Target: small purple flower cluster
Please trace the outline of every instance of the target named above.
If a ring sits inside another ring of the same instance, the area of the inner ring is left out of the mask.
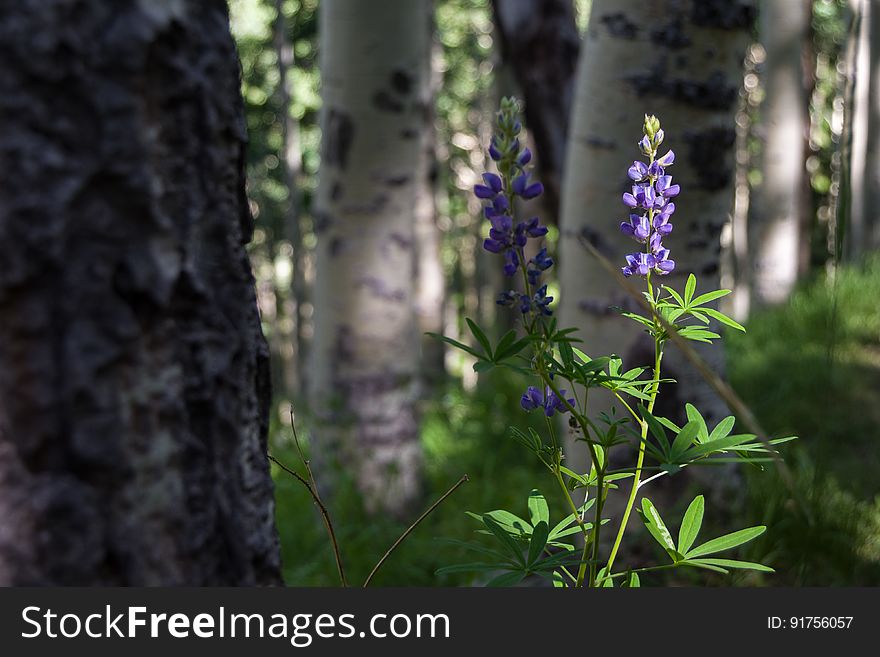
[[[555,412],[566,413],[568,409],[562,399],[555,394],[548,385],[543,392],[534,386],[529,386],[521,399],[521,405],[524,410],[529,411],[539,408],[543,409],[544,412],[547,417],[552,417]],[[574,398],[565,398],[566,390],[559,390],[562,396],[572,408],[575,403]]]
[[[544,247],[531,259],[525,261],[524,250],[530,238],[541,238],[547,234],[547,228],[540,224],[538,216],[515,224],[512,205],[516,197],[529,200],[540,196],[544,190],[542,183],[532,181],[527,166],[531,161],[533,153],[526,147],[522,147],[519,138],[522,126],[518,117],[519,109],[515,99],[504,98],[497,119],[497,130],[488,150],[490,157],[496,164],[499,173],[483,173],[483,184],[474,185],[474,194],[484,203],[483,212],[491,224],[489,235],[483,242],[483,248],[492,253],[504,255],[503,272],[510,278],[523,268],[529,287],[537,287],[542,273],[554,264]],[[550,315],[549,305],[554,298],[547,296],[547,286],[543,285],[531,294],[508,290],[498,295],[497,304],[504,306],[518,305],[522,314]]]
[[[653,116],[645,116],[644,135],[639,144],[641,151],[648,159],[648,164],[636,160],[627,172],[633,182],[632,191],[623,194],[623,203],[633,210],[628,219],[620,224],[621,232],[646,246],[645,251],[632,253],[626,256],[627,265],[621,269],[625,276],[647,276],[650,271],[662,276],[668,274],[675,269],[675,262],[669,258],[669,250],[662,245],[662,238],[672,232],[673,226],[670,220],[675,210],[675,204],[670,200],[679,194],[680,186],[672,183],[672,176],[666,174],[666,168],[674,164],[675,154],[670,150],[661,157],[657,157],[658,149],[664,138],[664,133],[657,118]]]

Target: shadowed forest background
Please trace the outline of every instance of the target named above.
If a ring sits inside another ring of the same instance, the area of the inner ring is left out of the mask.
[[[769,463],[690,469],[651,484],[658,506],[677,519],[698,490],[715,510],[705,535],[736,526],[767,524],[769,530],[738,553],[777,570],[696,577],[684,568],[653,573],[648,585],[825,586],[880,584],[880,0],[81,0],[22,0],[0,4],[0,585],[338,585],[341,579],[321,510],[331,517],[349,583],[360,584],[396,538],[428,508],[432,508],[371,581],[384,586],[486,585],[488,577],[436,570],[471,559],[461,546],[476,530],[469,512],[522,509],[545,468],[513,435],[510,427],[554,432],[539,414],[524,413],[525,376],[502,367],[493,369],[427,334],[476,345],[466,317],[478,322],[494,345],[518,321],[495,302],[508,284],[497,257],[482,247],[489,228],[474,187],[494,165],[487,152],[501,98],[516,97],[522,106],[523,139],[545,194],[517,193],[517,217],[540,217],[554,266],[545,280],[560,327],[573,327],[589,354],[617,354],[629,368],[648,364],[655,351],[640,326],[620,316],[633,304],[594,253],[622,266],[629,244],[619,228],[646,113],[660,118],[680,186],[675,231],[665,239],[677,263],[665,281],[681,290],[690,271],[703,289],[730,289],[717,308],[748,328],[696,351],[745,403],[736,425],[772,438],[799,436],[781,450],[788,470]],[[663,359],[664,393],[656,412],[675,424],[691,401],[714,426],[730,413],[726,402],[673,345]],[[630,542],[614,565],[635,568],[661,553],[640,523],[630,521]],[[571,431],[563,454],[579,473],[590,463]],[[612,490],[606,517],[620,517],[622,494]],[[570,496],[564,491],[541,490],[554,509]],[[436,508],[429,507],[467,474],[469,479]]]
[[[515,374],[476,375],[467,359],[420,334],[431,330],[469,342],[464,315],[504,333],[509,321],[493,302],[501,281],[494,264],[480,248],[485,226],[471,189],[489,163],[485,153],[499,99],[509,94],[524,100],[527,135],[548,193],[534,210],[550,226],[549,245],[561,258],[563,321],[591,335],[590,322],[610,321],[591,307],[591,296],[614,284],[578,244],[565,246],[559,232],[587,230],[598,245],[616,231],[625,169],[602,169],[604,152],[634,153],[642,112],[661,116],[669,144],[692,165],[683,184],[699,191],[687,201],[689,221],[671,239],[693,252],[697,275],[720,276],[721,286],[735,290],[724,309],[748,327],[746,335],[727,335],[719,366],[768,432],[802,436],[785,454],[794,476],[795,493],[773,472],[746,468],[721,495],[727,515],[771,526],[747,555],[774,564],[777,575],[739,575],[738,585],[880,585],[880,502],[878,485],[880,412],[880,262],[873,253],[880,244],[880,89],[880,6],[864,0],[783,0],[752,3],[591,2],[587,0],[442,0],[435,3],[370,3],[377,24],[347,21],[339,1],[322,14],[317,0],[232,0],[231,23],[241,58],[248,130],[248,196],[257,227],[249,251],[256,272],[260,310],[272,355],[273,403],[269,449],[289,467],[300,467],[291,439],[290,412],[317,463],[333,459],[344,474],[333,481],[330,506],[351,578],[361,578],[417,512],[467,472],[471,480],[415,531],[376,580],[383,585],[479,584],[468,575],[434,577],[435,568],[467,558],[435,538],[469,539],[474,529],[462,510],[516,509],[542,467],[510,437],[509,425],[527,421],[518,404],[524,383]],[[300,483],[273,468],[285,580],[291,584],[333,585],[338,578],[321,521]],[[394,217],[358,221],[355,210],[341,233],[323,224],[397,177],[388,188],[412,201],[392,203]],[[373,72],[385,65],[351,56],[364,40],[392,42],[403,62],[424,67],[386,81]],[[414,254],[396,261],[371,240],[381,221],[401,222]],[[334,279],[327,243],[351,250],[370,280]],[[394,124],[418,131],[416,148],[403,147],[369,116],[384,109]],[[357,365],[371,332],[402,332],[390,343],[373,343],[374,360]],[[351,149],[346,169],[336,150],[353,138],[372,145]],[[341,343],[327,344],[338,322],[351,331]],[[377,310],[364,309],[357,296],[384,296]],[[388,307],[405,304],[410,324]],[[596,79],[627,79],[625,90]],[[805,500],[812,517],[804,517],[794,496]],[[338,84],[365,87],[348,95]],[[383,181],[372,158],[382,158]],[[631,120],[602,121],[625,113]]]

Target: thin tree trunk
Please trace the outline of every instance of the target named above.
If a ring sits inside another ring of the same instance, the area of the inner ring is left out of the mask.
[[[415,226],[417,272],[416,289],[416,308],[419,330],[421,334],[421,382],[425,391],[443,380],[445,373],[445,350],[442,342],[423,334],[428,332],[443,333],[445,293],[445,279],[441,253],[441,233],[437,224],[436,187],[438,172],[436,145],[434,98],[442,80],[442,74],[438,65],[440,56],[438,44],[433,43],[433,20],[428,24],[432,55],[426,64],[430,68],[424,74],[425,84],[421,91],[423,104],[426,109],[426,128],[421,135],[422,143],[416,176]]]
[[[289,316],[291,320],[291,330],[283,334],[282,338],[291,342],[287,348],[279,350],[283,369],[282,376],[288,394],[300,392],[306,357],[305,342],[302,329],[304,321],[303,307],[306,300],[305,267],[305,249],[302,238],[300,181],[302,168],[302,157],[299,124],[291,113],[292,93],[292,82],[289,76],[295,65],[293,46],[287,39],[288,32],[283,11],[284,0],[275,0],[276,18],[274,29],[274,38],[279,78],[278,89],[281,118],[281,144],[282,180],[288,192],[284,210],[284,238],[290,243],[292,270],[290,290],[282,291],[283,303],[278,306],[279,319]]]
[[[701,291],[719,286],[720,236],[731,212],[734,195],[734,118],[741,81],[743,57],[755,15],[751,2],[685,2],[670,0],[594,0],[581,56],[563,189],[560,249],[561,325],[580,327],[586,350],[592,355],[620,354],[628,367],[651,363],[653,348],[640,328],[614,309],[631,303],[600,264],[588,256],[578,239],[588,239],[609,258],[620,263],[633,246],[618,230],[626,212],[620,196],[628,187],[627,168],[639,156],[638,145],[644,113],[658,115],[666,132],[666,146],[676,150],[676,164],[670,171],[683,188],[674,218],[675,230],[665,241],[678,266],[664,282],[682,290],[687,273],[696,273]],[[725,406],[676,350],[670,349],[664,360],[664,374],[679,382],[666,387],[657,412],[672,418],[680,416],[686,401],[694,404],[712,421],[727,415]],[[717,372],[724,372],[723,348],[718,344],[698,350]]]
[[[251,270],[244,248],[252,229],[244,182],[245,129],[238,66],[224,2],[173,3],[126,0],[110,3],[21,0],[0,10],[0,126],[0,262],[0,585],[247,585],[280,583],[272,485],[265,452],[269,397],[267,349],[261,333]]]
[[[544,201],[553,220],[559,217],[561,180],[565,159],[568,130],[580,41],[572,0],[493,0],[495,23],[501,38],[503,58],[509,62],[524,97],[526,122],[535,142],[536,160],[545,189]]]
[[[325,0],[321,6],[321,30],[323,97],[322,132],[322,168],[316,200],[317,266],[314,295],[315,311],[311,400],[318,422],[316,429],[317,448],[326,474],[333,458],[354,476],[368,509],[402,512],[418,498],[421,479],[421,457],[414,395],[419,351],[414,307],[415,279],[414,212],[417,170],[427,112],[420,91],[430,50],[428,25],[431,4],[426,0],[384,0],[370,3],[345,0]]]
[[[805,164],[805,132],[808,126],[807,99],[803,85],[802,47],[809,25],[810,11],[806,0],[783,2],[765,0],[761,6],[760,26],[761,40],[766,52],[764,82],[765,98],[761,106],[762,122],[762,183],[750,208],[749,225],[749,247],[752,269],[751,282],[752,306],[757,307],[782,303],[791,295],[802,269],[802,239],[810,239],[803,231]]]

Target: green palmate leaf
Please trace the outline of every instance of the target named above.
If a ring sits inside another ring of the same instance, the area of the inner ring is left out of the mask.
[[[572,348],[570,344],[563,342],[558,345],[560,356],[562,362],[567,368],[571,366],[574,362],[574,353]]]
[[[752,562],[715,558],[702,558],[700,559],[695,559],[691,562],[712,565],[725,568],[753,570],[772,573],[776,571],[772,568],[758,563]]]
[[[516,537],[527,537],[532,532],[532,527],[530,523],[518,516],[506,510],[499,509],[488,512],[482,515],[487,515],[499,525],[508,531],[508,533]],[[482,516],[473,515],[476,519],[481,520]]]
[[[500,561],[505,561],[509,558],[500,552],[486,547],[478,543],[462,541],[455,539],[437,539],[441,542],[447,545],[458,547],[470,551],[492,557]]]
[[[720,335],[714,332],[694,326],[689,326],[680,329],[678,334],[687,339],[711,344],[712,340],[720,338]]]
[[[426,334],[431,337],[446,343],[475,357],[480,358],[484,356],[469,346],[458,341],[443,335],[431,332],[427,332]]]
[[[649,319],[642,316],[638,314],[630,312],[624,312],[620,314],[641,324],[642,324],[651,329],[655,328],[654,322]]]
[[[694,294],[696,290],[696,280],[695,275],[691,273],[688,277],[685,288],[684,299],[685,305],[690,305]]]
[[[524,566],[525,564],[522,554],[522,550],[506,529],[497,522],[488,514],[482,515],[482,521],[487,528],[499,539],[507,550],[514,558],[516,562]]]
[[[726,326],[733,328],[742,332],[746,330],[743,326],[731,318],[716,310],[710,308],[706,308],[701,310],[704,312]]]
[[[439,575],[469,572],[478,572],[498,570],[501,567],[506,567],[508,566],[496,563],[475,562],[459,564],[442,567],[436,570],[435,574]]]
[[[705,430],[705,423],[700,424],[698,421],[692,420],[685,425],[675,438],[671,447],[671,458],[674,460],[685,452],[693,443],[698,434],[701,430]]]
[[[574,513],[571,513],[557,524],[549,533],[549,540],[561,537],[563,532],[571,525],[576,522],[576,517]],[[590,499],[578,509],[579,513],[583,514],[593,506],[595,499]],[[579,525],[573,528],[575,532],[580,531]]]
[[[713,453],[726,451],[739,444],[751,439],[749,435],[745,434],[741,435],[732,435],[712,441],[708,441],[690,448],[684,456],[688,459],[693,459]]]
[[[691,307],[697,307],[705,304],[722,297],[726,296],[732,292],[729,290],[722,289],[710,292],[701,295],[694,299],[689,305]]]
[[[669,442],[662,424],[649,411],[639,404],[639,411],[644,420],[648,425],[649,431],[655,438],[663,449],[664,454],[669,452],[670,447]]]
[[[668,286],[664,285],[663,288],[665,290],[675,299],[679,306],[684,306],[686,305],[680,294],[672,288]]]
[[[685,556],[689,559],[715,553],[736,547],[750,541],[767,531],[765,526],[756,526],[734,532],[711,540],[687,552]]]
[[[537,489],[533,489],[530,494],[528,501],[528,508],[532,525],[535,526],[540,522],[549,523],[549,512],[548,505],[544,497]]]
[[[700,442],[705,442],[708,438],[708,429],[704,419],[696,407],[689,403],[687,403],[685,407],[687,417],[689,421],[698,422],[699,428],[697,435]]]
[[[708,442],[721,439],[727,437],[733,429],[735,422],[734,416],[728,416],[719,422],[709,435]]]
[[[478,373],[486,372],[494,368],[495,364],[492,362],[481,359],[473,365],[473,370]]]
[[[546,545],[549,533],[548,523],[544,519],[535,525],[529,545],[527,564],[530,567],[536,563],[540,558],[543,550]]]
[[[680,427],[670,420],[664,417],[656,417],[657,421],[677,434],[681,431],[681,427]]]
[[[491,344],[487,336],[479,326],[469,318],[464,318],[473,336],[483,348],[486,356],[490,359],[492,358],[492,351]]]
[[[704,513],[704,497],[700,494],[691,503],[685,513],[679,532],[678,547],[679,551],[686,554],[693,544],[701,527]]]
[[[486,587],[510,587],[520,583],[525,577],[525,573],[516,571],[518,572],[511,572],[502,574],[494,578],[487,583]]]
[[[642,498],[642,516],[649,533],[668,551],[675,551],[676,547],[669,531],[652,502],[647,498]]]
[[[704,563],[700,560],[689,561],[688,560],[679,561],[677,565],[694,567],[709,570],[720,573],[728,575],[729,571],[721,567],[710,564]]]
[[[499,354],[503,353],[503,352],[516,342],[516,330],[511,329],[504,334],[500,340],[495,350],[494,358],[495,360],[499,359]]]
[[[500,343],[494,356],[495,360],[500,363],[501,361],[519,354],[530,342],[529,338],[526,337],[514,342],[508,346],[502,347]]]

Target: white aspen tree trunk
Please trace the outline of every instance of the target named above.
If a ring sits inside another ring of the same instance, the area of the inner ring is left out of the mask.
[[[759,307],[783,303],[789,298],[798,280],[800,271],[802,230],[805,168],[805,131],[808,125],[807,98],[803,85],[803,73],[801,53],[811,14],[807,0],[764,0],[761,5],[760,22],[760,38],[766,54],[764,65],[764,83],[765,97],[761,107],[762,155],[761,159],[762,183],[750,208],[749,225],[749,249],[752,269],[751,278],[752,307]]]
[[[645,112],[660,117],[666,136],[665,146],[676,151],[676,164],[669,170],[683,190],[677,199],[673,233],[664,240],[678,266],[663,282],[682,290],[688,272],[697,275],[699,291],[719,286],[720,236],[730,216],[734,197],[734,123],[744,55],[756,10],[751,2],[644,0],[594,0],[582,48],[563,186],[560,247],[561,326],[579,326],[584,350],[591,355],[619,354],[629,368],[652,363],[653,346],[637,324],[621,316],[615,306],[630,307],[632,303],[605,269],[587,253],[578,240],[586,238],[613,262],[624,264],[624,255],[635,250],[633,242],[619,232],[619,223],[628,215],[620,195],[630,187],[626,169],[641,155],[637,146]],[[678,381],[663,388],[656,411],[671,418],[681,417],[685,401],[695,404],[711,422],[728,414],[725,406],[673,346],[664,357],[664,374]],[[724,371],[723,348],[719,343],[697,349],[718,373]],[[570,448],[573,457],[579,465],[585,457]],[[598,399],[594,411],[611,401]]]
[[[443,379],[445,372],[445,350],[442,342],[423,334],[428,332],[443,333],[445,292],[445,279],[441,255],[441,235],[437,222],[436,187],[437,175],[436,132],[434,126],[434,97],[442,81],[441,63],[442,55],[437,44],[433,40],[433,19],[425,26],[429,31],[428,39],[431,44],[431,57],[425,62],[424,83],[421,89],[423,105],[426,109],[425,126],[421,136],[422,141],[416,178],[415,227],[417,261],[416,308],[419,331],[421,335],[421,374],[419,378],[423,391],[428,389]]]
[[[871,250],[880,248],[880,222],[877,217],[880,200],[880,5],[863,0],[854,9],[860,13],[853,107],[853,126],[851,160],[851,205],[850,220],[846,227],[846,250],[849,258],[858,259]]]
[[[315,415],[316,458],[326,474],[333,460],[354,478],[369,511],[404,512],[420,494],[421,458],[415,403],[415,386],[419,350],[414,307],[415,277],[414,214],[417,172],[426,112],[420,91],[427,68],[430,3],[426,0],[384,0],[373,2],[326,0],[321,5],[320,26],[323,91],[321,171],[314,212],[318,237],[314,293],[315,319],[310,387],[312,411]]]

